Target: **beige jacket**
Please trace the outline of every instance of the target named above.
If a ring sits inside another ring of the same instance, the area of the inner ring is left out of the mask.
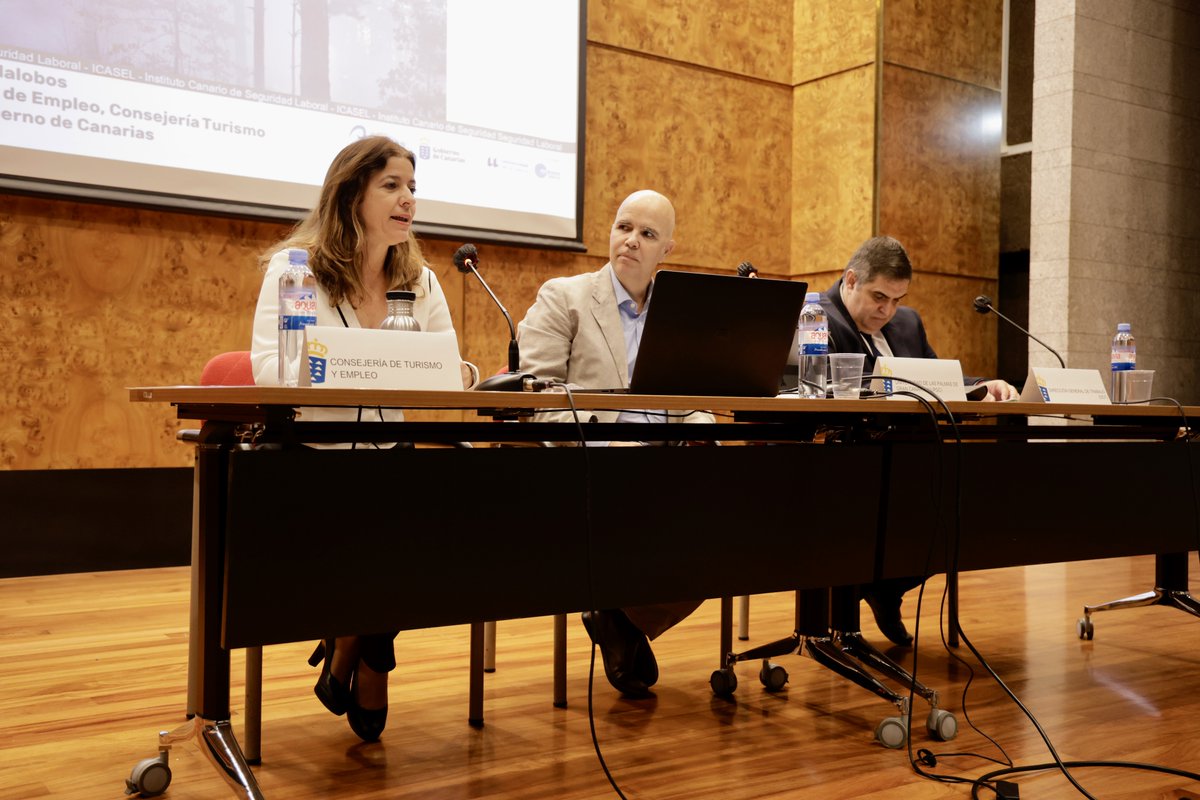
[[[522,370],[540,378],[564,381],[584,389],[628,388],[628,368],[624,335],[612,283],[612,266],[607,264],[597,272],[548,280],[541,288],[535,300],[518,327]],[[713,422],[712,416],[706,412],[693,412],[684,417],[671,415],[669,422]],[[617,411],[593,411],[586,414],[588,420],[604,422],[615,421]],[[572,419],[570,411],[539,414],[537,418],[542,421],[568,421]]]

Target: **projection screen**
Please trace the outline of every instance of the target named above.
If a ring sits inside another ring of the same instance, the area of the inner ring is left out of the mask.
[[[450,233],[469,230],[479,238],[568,245],[580,242],[586,0],[108,0],[0,0],[0,188],[282,219],[296,219],[312,205],[333,154],[358,136],[389,135],[418,154],[419,228]]]

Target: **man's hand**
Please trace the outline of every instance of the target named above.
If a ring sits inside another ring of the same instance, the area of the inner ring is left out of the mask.
[[[1020,397],[1020,392],[1017,388],[1003,380],[999,379],[992,380],[981,382],[981,385],[987,386],[988,392],[983,398],[984,401],[1005,401],[1016,400]]]

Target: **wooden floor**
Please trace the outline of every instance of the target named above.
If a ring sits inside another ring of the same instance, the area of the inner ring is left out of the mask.
[[[265,655],[264,760],[257,777],[268,798],[603,798],[613,796],[591,745],[587,712],[588,642],[576,617],[569,624],[569,708],[551,707],[550,619],[501,623],[498,672],[487,677],[485,728],[466,725],[467,633],[463,627],[401,633],[396,643],[400,665],[390,687],[391,716],[381,744],[361,745],[343,720],[327,714],[311,693],[316,672],[305,665],[310,643],[269,647]],[[131,765],[156,753],[156,732],[184,722],[188,593],[186,568],[0,580],[0,798],[119,798]],[[757,682],[758,664],[741,664],[735,700],[713,698],[707,680],[717,658],[717,605],[711,602],[655,644],[663,674],[655,699],[620,700],[599,674],[595,689],[595,728],[608,765],[628,798],[750,798],[970,798],[970,787],[939,784],[913,773],[906,752],[884,749],[871,738],[874,727],[892,708],[802,657],[783,658],[792,680],[781,694],[767,694]],[[1097,615],[1095,641],[1081,642],[1074,633],[1081,606],[1141,591],[1153,584],[1153,560],[1143,557],[966,574],[962,578],[963,629],[1041,724],[1064,760],[1138,760],[1200,771],[1200,620],[1160,607]],[[943,754],[972,752],[1001,757],[999,752],[967,724],[962,690],[969,673],[937,641],[937,604],[943,583],[931,580],[922,617],[919,676],[939,690],[963,729],[956,741],[940,744],[918,729],[912,743],[940,755],[935,774],[976,777],[993,766],[979,758],[952,758]],[[971,720],[1022,765],[1050,760],[1034,727],[979,668],[965,702]],[[1113,769],[1080,768],[1075,776],[1094,796],[1107,799],[1200,798],[1200,783],[1183,778]],[[194,745],[173,749],[171,799],[233,796]],[[791,632],[792,597],[784,594],[753,598],[750,645],[781,637]],[[1018,776],[1022,799],[1079,797],[1059,773]],[[235,727],[240,731],[241,655],[235,654]],[[870,621],[863,626],[870,641],[884,643]],[[912,627],[914,595],[905,606]]]

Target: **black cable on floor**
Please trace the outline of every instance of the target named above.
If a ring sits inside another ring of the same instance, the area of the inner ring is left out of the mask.
[[[1073,769],[1088,768],[1113,768],[1142,770],[1180,776],[1200,782],[1200,774],[1174,768],[1136,762],[1114,761],[1071,761],[1022,766],[1015,766],[993,771],[982,776],[977,780],[984,781],[989,781],[1005,775],[1056,769],[1060,769],[1064,765]],[[977,788],[973,788],[971,797],[975,800],[979,798]]]

